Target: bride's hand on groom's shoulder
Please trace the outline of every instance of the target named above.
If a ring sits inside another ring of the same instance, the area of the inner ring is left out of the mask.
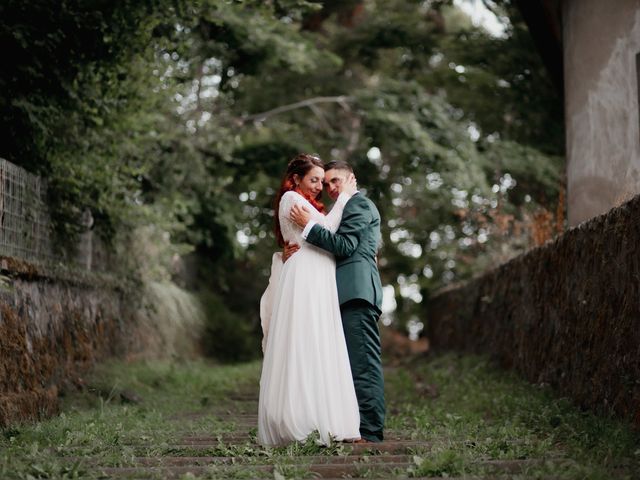
[[[350,196],[350,197],[354,195],[358,190],[357,185],[357,181],[355,175],[351,173],[341,189],[341,193],[344,193]]]
[[[303,229],[310,220],[310,211],[306,207],[298,205],[294,205],[290,212],[290,219],[295,223]]]
[[[282,259],[283,263],[287,261],[290,257],[300,249],[300,248],[299,244],[286,242],[283,248],[283,254]]]

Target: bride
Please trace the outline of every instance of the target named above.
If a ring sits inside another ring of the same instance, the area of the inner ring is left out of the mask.
[[[268,446],[282,445],[295,440],[304,440],[316,430],[325,446],[332,440],[359,440],[359,413],[340,314],[336,282],[336,265],[332,255],[304,241],[301,235],[302,229],[290,220],[289,213],[293,205],[302,205],[312,212],[311,218],[332,231],[336,231],[340,223],[344,206],[356,190],[354,178],[344,187],[330,213],[325,216],[324,207],[320,201],[324,174],[323,163],[316,157],[300,153],[289,164],[275,203],[276,235],[281,247],[287,242],[299,244],[301,248],[283,264],[280,252],[274,254],[271,278],[261,301],[261,317],[264,336],[263,344],[264,356],[260,385],[258,428],[258,442]]]

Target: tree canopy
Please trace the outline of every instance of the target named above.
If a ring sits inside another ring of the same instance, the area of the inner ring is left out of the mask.
[[[505,34],[496,37],[474,24],[452,1],[369,0],[329,1],[286,0],[260,1],[189,0],[24,2],[10,1],[0,6],[0,39],[10,53],[0,81],[2,92],[0,123],[7,138],[0,155],[49,179],[53,208],[59,231],[72,233],[79,208],[90,208],[105,239],[149,224],[169,238],[176,252],[191,250],[189,287],[208,291],[216,308],[248,331],[257,327],[257,300],[266,283],[270,254],[277,248],[272,231],[272,199],[289,158],[297,152],[316,152],[325,160],[342,159],[353,163],[360,184],[379,207],[383,220],[384,245],[379,257],[383,283],[395,291],[396,321],[400,326],[421,319],[421,300],[437,288],[469,277],[530,247],[536,214],[556,211],[562,186],[563,152],[562,104],[511,1],[484,1],[505,22]]]

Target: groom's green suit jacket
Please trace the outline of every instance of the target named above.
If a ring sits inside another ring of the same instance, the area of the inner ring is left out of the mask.
[[[382,302],[382,291],[381,282],[376,262],[376,254],[381,241],[380,225],[381,219],[378,211],[374,203],[361,193],[356,193],[345,205],[341,222],[335,234],[317,224],[312,227],[306,238],[308,242],[334,254],[337,263],[336,267],[337,285],[340,305],[355,299],[363,299],[380,309]]]

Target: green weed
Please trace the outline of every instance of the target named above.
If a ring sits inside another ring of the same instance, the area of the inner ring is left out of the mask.
[[[85,381],[87,389],[64,396],[62,414],[41,423],[14,426],[0,431],[0,478],[10,480],[100,478],[100,467],[136,465],[136,457],[231,457],[236,465],[215,465],[199,476],[185,475],[183,479],[252,478],[301,478],[312,476],[304,457],[349,455],[353,447],[339,442],[322,445],[316,432],[304,441],[277,448],[265,448],[256,443],[257,427],[235,422],[233,412],[255,413],[255,402],[243,400],[242,392],[257,394],[260,363],[218,366],[203,361],[183,362],[113,362],[100,366]],[[513,479],[557,478],[562,480],[583,479],[631,478],[640,468],[640,435],[623,422],[582,411],[565,399],[556,397],[548,388],[527,384],[514,374],[498,369],[484,357],[449,355],[426,358],[401,367],[387,369],[385,375],[388,410],[387,427],[402,432],[402,438],[424,440],[426,445],[411,452],[414,460],[411,468],[394,471],[384,476],[477,476],[501,474],[500,462],[523,462],[520,470],[507,473]],[[379,474],[377,464],[362,461],[357,470],[359,476],[372,477]],[[180,445],[180,439],[188,435],[212,438],[210,445]],[[120,392],[127,390],[143,398],[139,404],[123,403]],[[246,441],[227,441],[226,435],[248,434]],[[266,471],[258,465],[273,465],[274,472]]]
[[[430,358],[405,368],[389,369],[385,375],[390,414],[387,424],[405,431],[407,436],[432,442],[430,451],[415,452],[420,461],[408,473],[423,475],[481,474],[487,470],[482,463],[488,460],[515,460],[544,459],[543,466],[526,467],[534,479],[539,471],[553,474],[556,468],[564,478],[599,478],[605,471],[611,476],[623,478],[626,472],[640,471],[640,436],[625,422],[582,411],[563,398],[557,398],[549,388],[528,384],[512,372],[505,372],[483,357],[449,354]],[[437,390],[437,395],[424,395],[425,385],[436,386],[429,391]]]

